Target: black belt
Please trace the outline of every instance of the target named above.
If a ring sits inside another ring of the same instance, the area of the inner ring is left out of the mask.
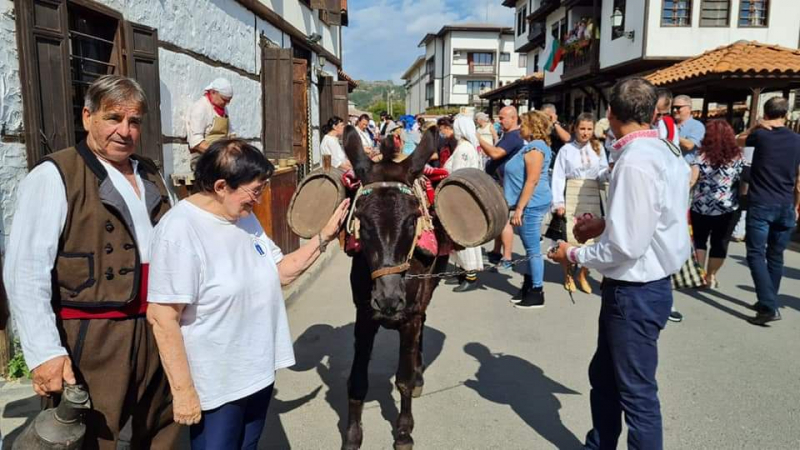
[[[661,279],[647,282],[634,282],[621,280],[617,280],[606,277],[604,277],[601,284],[601,288],[604,287],[639,287],[668,279],[670,277],[665,277]]]

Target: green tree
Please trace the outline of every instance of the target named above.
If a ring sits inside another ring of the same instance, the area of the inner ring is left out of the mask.
[[[388,111],[387,104],[385,100],[381,100],[372,103],[367,109],[372,115],[374,120],[377,122],[380,118],[379,116],[382,111]],[[393,116],[395,119],[405,114],[405,102],[403,98],[399,100],[393,100],[392,105],[393,112]]]

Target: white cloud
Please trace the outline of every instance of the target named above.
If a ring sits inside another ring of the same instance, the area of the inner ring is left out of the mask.
[[[462,22],[486,22],[487,15],[486,2],[490,2],[488,14],[489,23],[513,26],[513,10],[490,0],[350,0],[349,5],[349,26],[344,28],[344,70],[356,79],[377,80],[391,79],[399,83],[399,78],[422,51],[417,46],[426,34],[438,32],[444,25]]]

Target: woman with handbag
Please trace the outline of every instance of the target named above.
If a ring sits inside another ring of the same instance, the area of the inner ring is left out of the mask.
[[[594,136],[595,121],[593,115],[589,113],[582,113],[576,120],[573,131],[573,140],[562,147],[556,158],[552,178],[552,186],[553,198],[551,208],[554,222],[561,222],[557,226],[564,229],[564,235],[558,238],[566,241],[566,227],[573,227],[573,221],[565,217],[566,211],[565,195],[567,180],[604,180],[608,176],[609,166],[606,154],[600,142]],[[587,279],[589,272],[587,268],[583,267],[578,272],[577,276],[578,288],[587,293],[591,293],[591,288]],[[571,292],[575,292],[575,284],[571,274],[567,273],[565,277],[565,288]],[[548,237],[556,237],[551,232]]]
[[[709,288],[718,288],[717,274],[725,260],[730,239],[736,222],[739,205],[737,189],[744,164],[743,153],[736,143],[733,128],[725,120],[713,120],[707,124],[705,135],[697,157],[692,166],[692,175],[691,182],[693,189],[691,208],[691,220],[696,257],[701,267],[706,268],[706,283]],[[706,246],[710,239],[710,249]]]

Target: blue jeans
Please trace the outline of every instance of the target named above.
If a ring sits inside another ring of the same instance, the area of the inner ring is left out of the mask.
[[[223,405],[213,410],[203,411],[200,423],[190,426],[191,450],[223,450],[256,449],[266,421],[266,416],[273,390],[273,384],[249,396]]]
[[[746,219],[746,236],[747,260],[754,283],[758,301],[755,308],[760,312],[773,313],[778,309],[777,298],[782,276],[784,261],[783,254],[790,240],[792,232],[796,224],[795,210],[793,205],[756,205],[750,204]]]
[[[658,360],[657,342],[661,331],[667,322],[673,301],[670,278],[646,283],[615,282],[607,279],[603,282],[597,349],[589,368],[591,389],[590,398],[593,428],[587,435],[585,448],[602,450],[615,449],[622,429],[621,417],[623,412],[628,426],[628,449],[659,450],[663,448],[662,421],[656,376]]]
[[[526,257],[532,257],[528,261],[528,273],[532,280],[532,287],[542,287],[544,275],[544,262],[541,250],[541,229],[543,219],[549,209],[549,205],[545,205],[540,207],[529,207],[524,210],[522,224],[518,231],[526,252]]]

